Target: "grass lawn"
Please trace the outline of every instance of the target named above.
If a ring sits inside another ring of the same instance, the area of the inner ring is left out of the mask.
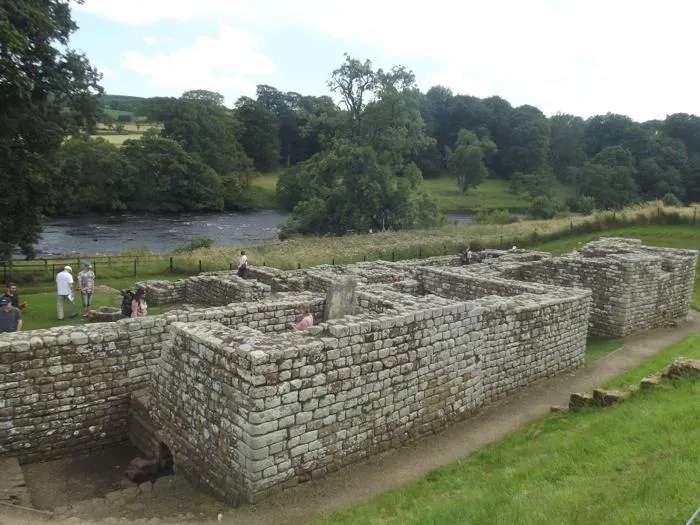
[[[472,212],[482,209],[503,209],[524,210],[530,207],[530,203],[523,195],[515,195],[509,191],[509,182],[498,179],[489,179],[464,195],[460,193],[454,179],[446,177],[431,179],[425,179],[423,185],[436,199],[443,212]],[[260,208],[279,208],[279,200],[276,193],[276,186],[279,172],[275,172],[256,176],[251,183],[256,195],[255,203],[261,202]],[[557,183],[556,194],[558,200],[563,203],[574,192],[571,188]]]
[[[478,186],[469,190],[467,194],[460,193],[456,181],[451,177],[440,177],[432,179],[425,179],[423,185],[436,199],[442,211],[447,212],[473,212],[482,209],[492,210],[497,209],[524,210],[530,208],[530,202],[525,196],[514,194],[509,191],[510,182],[499,179],[488,179]],[[555,192],[557,200],[563,203],[567,197],[573,195],[573,189],[557,182]]]
[[[261,209],[280,209],[279,200],[276,189],[279,172],[272,172],[274,173],[263,174],[255,176],[251,182],[251,190],[254,206]]]
[[[453,464],[434,471],[417,481],[409,483],[400,489],[383,494],[368,502],[317,520],[312,524],[400,524],[404,525],[535,524],[684,524],[699,505],[700,482],[697,460],[700,456],[700,411],[697,400],[700,395],[700,381],[682,380],[664,382],[657,390],[637,392],[624,403],[606,410],[591,409],[577,413],[549,415]],[[672,347],[653,360],[655,368],[665,368],[677,354],[700,356],[700,336],[695,336]],[[640,378],[646,375],[649,366],[644,366],[625,376]]]
[[[587,339],[585,363],[588,364],[594,362],[608,354],[619,349],[624,345],[624,338],[603,338],[595,337]]]
[[[60,322],[56,317],[56,303],[55,284],[42,282],[19,287],[20,300],[28,302],[28,307],[22,311],[23,325],[23,330],[43,329],[58,326],[86,324],[86,320],[82,316],[82,306],[80,294],[76,292],[75,299],[77,318],[66,318]],[[100,280],[98,275],[96,292],[93,296],[93,309],[103,306],[121,307],[121,296],[119,291],[133,288],[136,281],[133,277],[116,278],[104,281]],[[153,316],[172,308],[171,304],[166,306],[149,306],[148,313]],[[182,276],[153,276],[152,279],[173,279],[182,278]],[[64,307],[64,312],[67,316],[67,307]],[[146,280],[141,277],[137,280]]]
[[[133,134],[113,135],[94,135],[90,137],[95,138],[101,138],[107,141],[112,144],[120,146],[127,140],[133,139],[136,140],[141,138],[142,134],[131,133]]]

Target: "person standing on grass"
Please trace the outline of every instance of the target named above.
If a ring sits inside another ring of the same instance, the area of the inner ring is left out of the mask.
[[[64,317],[64,306],[67,302],[69,305],[69,317],[75,317],[77,314],[75,310],[74,298],[73,291],[74,281],[72,273],[72,268],[69,266],[65,266],[63,270],[57,274],[56,278],[57,292],[57,318],[62,321]]]
[[[246,255],[245,250],[243,250],[239,253],[241,254],[237,267],[237,275],[242,278],[244,278],[248,267],[248,259]]]
[[[466,253],[466,264],[469,265],[471,264],[472,256],[472,252],[470,248],[471,247],[468,247]]]
[[[135,293],[132,300],[131,307],[131,317],[133,318],[147,316],[147,310],[146,293],[143,288],[138,288]]]
[[[78,275],[78,282],[81,294],[83,309],[83,317],[88,317],[89,312],[92,301],[92,297],[94,288],[95,276],[94,272],[92,270],[92,263],[86,262],[82,271]]]
[[[13,306],[9,298],[3,296],[0,300],[0,333],[17,332],[22,330],[22,321],[20,309]]]
[[[19,297],[17,293],[17,286],[11,282],[6,284],[4,297],[7,297],[10,301],[13,307],[17,308],[22,309],[26,308],[27,303],[21,303]]]

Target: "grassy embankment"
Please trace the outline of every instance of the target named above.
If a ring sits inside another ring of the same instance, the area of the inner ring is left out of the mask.
[[[491,523],[596,525],[602,523],[629,524],[684,524],[697,508],[700,479],[697,475],[697,460],[700,456],[700,414],[697,401],[700,391],[700,382],[687,379],[666,382],[652,391],[638,391],[622,404],[605,410],[594,409],[562,415],[549,415],[451,465],[435,470],[419,480],[377,497],[367,503],[349,508],[313,522],[317,525],[383,524],[480,524]],[[609,382],[608,387],[632,386],[648,374],[662,369],[679,356],[700,358],[700,336],[695,336],[669,348],[643,365]]]
[[[498,179],[489,179],[466,194],[461,194],[458,189],[456,181],[451,177],[441,177],[434,179],[425,179],[423,185],[436,199],[442,211],[446,213],[472,213],[482,210],[509,210],[514,212],[527,210],[530,206],[530,201],[524,196],[509,192],[509,182]],[[279,172],[256,176],[251,183],[254,190],[256,206],[260,208],[279,208],[279,203],[276,191],[276,186]],[[573,188],[557,183],[555,190],[556,199],[563,204],[567,198],[573,195]]]

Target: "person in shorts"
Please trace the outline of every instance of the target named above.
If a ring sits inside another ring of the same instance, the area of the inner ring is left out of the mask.
[[[92,263],[86,262],[82,271],[78,275],[78,282],[81,294],[83,309],[83,317],[87,317],[89,313],[92,302],[92,297],[94,288],[95,276],[94,272],[92,270]]]
[[[60,321],[64,319],[64,307],[67,303],[68,309],[69,317],[75,317],[77,314],[75,310],[74,298],[73,291],[74,281],[72,273],[72,268],[69,266],[65,266],[63,270],[57,274],[56,278],[57,296],[57,317]]]
[[[0,333],[4,333],[21,331],[22,327],[22,321],[20,309],[13,306],[9,298],[3,296],[0,300]]]

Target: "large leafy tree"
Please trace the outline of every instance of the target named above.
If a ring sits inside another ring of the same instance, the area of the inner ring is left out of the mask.
[[[480,140],[474,132],[462,128],[459,134],[453,150],[447,146],[445,155],[448,169],[455,178],[462,193],[466,193],[470,188],[479,185],[487,176],[489,172],[484,161],[496,152],[497,148],[494,142],[486,138]]]
[[[28,256],[33,256],[33,244],[37,242],[42,229],[41,214],[48,202],[50,182],[56,171],[56,154],[65,138],[83,128],[93,128],[100,111],[97,95],[102,92],[99,86],[100,75],[88,62],[84,56],[67,48],[70,36],[76,29],[67,0],[4,0],[0,5],[0,204],[4,212],[0,215],[0,256],[6,259],[17,246]]]
[[[413,161],[422,149],[435,142],[425,133],[425,124],[420,115],[420,94],[416,88],[413,74],[402,67],[375,71],[369,61],[361,62],[346,55],[344,64],[333,72],[328,86],[339,93],[346,111],[340,114],[329,112],[324,120],[328,134],[323,141],[324,149],[281,178],[278,186],[283,202],[294,209],[284,231],[288,233],[342,233],[349,230],[402,228],[438,222],[437,208],[420,191],[421,173]]]
[[[204,211],[221,211],[224,206],[224,188],[220,176],[198,158],[187,153],[177,141],[159,136],[154,133],[148,133],[138,140],[129,140],[124,143],[123,154],[134,169],[134,182],[131,187],[132,193],[128,198],[129,208],[136,211],[165,211],[169,212]]]
[[[247,97],[241,97],[236,103],[235,114],[242,123],[245,131],[241,134],[241,141],[246,153],[253,161],[256,169],[261,172],[269,172],[278,166],[280,154],[279,131],[279,122],[277,116],[262,103]]]

